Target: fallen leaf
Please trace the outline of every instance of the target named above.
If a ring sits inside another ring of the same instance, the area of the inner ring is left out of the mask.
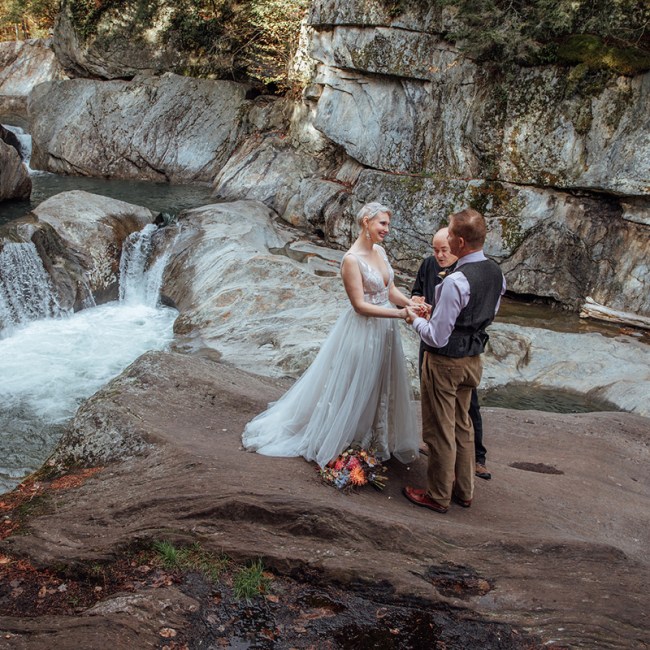
[[[277,595],[269,594],[265,596],[265,598],[266,600],[273,603],[277,603],[279,602],[279,598]]]
[[[160,632],[159,630],[159,635],[165,638],[172,638],[176,636],[177,635],[177,631],[175,629],[166,627],[167,628],[161,628]]]

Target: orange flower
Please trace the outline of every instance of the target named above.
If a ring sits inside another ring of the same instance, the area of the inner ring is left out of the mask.
[[[367,481],[365,474],[363,470],[360,466],[356,466],[351,470],[350,475],[350,480],[352,484],[357,486],[364,485]]]

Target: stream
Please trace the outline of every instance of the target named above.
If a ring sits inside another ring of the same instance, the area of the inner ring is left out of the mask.
[[[168,348],[173,339],[173,325],[178,312],[159,303],[160,289],[166,260],[164,254],[152,264],[147,264],[151,243],[157,227],[151,224],[125,241],[120,268],[120,300],[87,308],[75,313],[64,312],[58,305],[34,245],[30,243],[6,243],[0,254],[0,493],[10,490],[26,475],[38,468],[52,451],[65,426],[82,401],[94,393],[144,352]]]

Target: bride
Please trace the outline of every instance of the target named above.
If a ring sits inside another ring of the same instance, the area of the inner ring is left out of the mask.
[[[351,305],[338,319],[315,359],[299,380],[277,401],[246,425],[241,439],[247,449],[267,456],[301,456],[323,467],[353,444],[374,449],[381,460],[394,456],[405,464],[417,458],[420,438],[410,401],[411,397],[397,319],[406,318],[405,305],[416,305],[395,287],[393,271],[381,243],[389,232],[391,210],[376,201],[363,206],[356,217],[361,232],[342,260],[340,273]]]

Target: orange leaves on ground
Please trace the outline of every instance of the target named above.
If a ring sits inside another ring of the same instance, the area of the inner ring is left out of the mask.
[[[90,468],[78,470],[72,473],[67,474],[52,481],[49,487],[54,490],[69,489],[78,487],[84,484],[86,480],[96,474],[104,468],[100,467],[93,467],[95,468]]]
[[[28,506],[35,498],[43,496],[49,490],[62,490],[76,488],[84,484],[86,480],[103,469],[102,467],[73,470],[69,473],[51,481],[44,480],[38,481],[32,477],[28,477],[12,491],[2,496],[0,503],[0,512],[4,515],[0,520],[0,540],[9,536],[19,528],[22,520],[26,517],[24,508],[21,512],[21,507]]]

